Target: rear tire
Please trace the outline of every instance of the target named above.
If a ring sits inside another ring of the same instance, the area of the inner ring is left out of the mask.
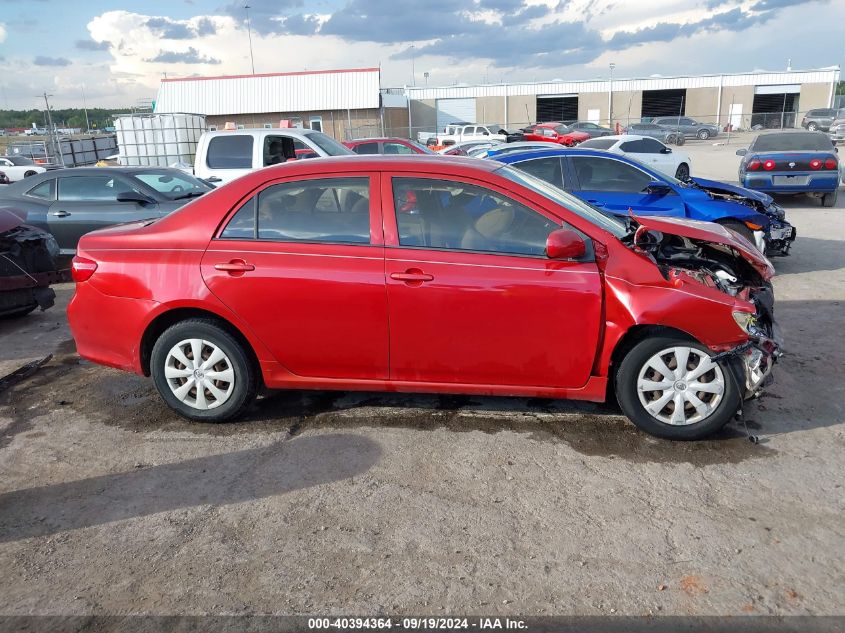
[[[676,171],[675,178],[682,181],[686,181],[689,178],[690,174],[689,166],[685,163],[681,163],[678,167]]]
[[[821,198],[821,202],[823,207],[834,207],[837,200],[838,190],[824,194]]]
[[[677,146],[681,146],[685,144],[685,136],[682,134],[677,134],[675,138],[675,145]]]
[[[164,400],[175,412],[188,419],[205,422],[222,422],[236,417],[255,399],[258,383],[258,371],[244,347],[237,339],[211,319],[190,319],[178,323],[165,330],[154,344],[151,356],[150,369],[157,389]],[[201,360],[195,364],[194,359],[198,353]]]
[[[703,140],[707,140],[710,138],[711,134],[709,130],[705,129],[702,129],[698,131],[697,135],[698,139]]]
[[[697,440],[717,432],[728,423],[741,405],[741,396],[732,370],[724,361],[714,364],[709,361],[711,354],[704,346],[692,340],[676,336],[656,336],[641,341],[625,356],[616,375],[615,389],[618,402],[622,410],[637,427],[654,436],[675,440]],[[671,375],[665,376],[653,368],[661,362]],[[685,355],[687,359],[684,370],[678,371],[678,363]],[[694,371],[704,369],[708,370],[696,377]]]
[[[30,177],[36,175],[37,173],[38,172],[31,170],[29,170],[24,173],[24,178]]]

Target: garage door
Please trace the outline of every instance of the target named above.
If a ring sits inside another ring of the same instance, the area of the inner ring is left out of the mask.
[[[476,107],[475,98],[455,98],[453,99],[439,99],[436,101],[437,115],[437,127],[438,131],[442,131],[446,125],[455,122],[461,122],[476,123]]]
[[[578,95],[538,95],[537,100],[537,123],[554,121],[555,122],[560,121],[564,122],[577,120],[578,116]]]
[[[682,116],[686,114],[686,89],[665,89],[663,90],[647,90],[642,92],[642,121],[647,122],[654,118],[672,116]],[[691,116],[700,116],[707,113],[691,113]],[[614,106],[614,114],[618,114],[618,107]]]

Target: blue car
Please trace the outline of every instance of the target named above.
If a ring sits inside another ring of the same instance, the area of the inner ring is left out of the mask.
[[[636,215],[650,215],[682,217],[698,220],[717,222],[743,235],[763,252],[787,255],[796,235],[794,227],[786,221],[784,209],[765,194],[729,184],[693,177],[683,182],[626,157],[599,150],[581,149],[553,149],[510,154],[491,158],[500,162],[512,165],[576,196],[603,210],[618,215],[626,215],[631,211]]]
[[[736,154],[743,157],[739,169],[739,181],[749,188],[759,191],[787,194],[808,193],[821,199],[823,206],[832,208],[836,203],[840,174],[837,151],[828,135],[818,132],[776,132],[758,135],[747,149],[738,149]]]

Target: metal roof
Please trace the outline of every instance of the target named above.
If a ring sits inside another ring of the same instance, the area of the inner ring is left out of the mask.
[[[839,81],[840,69],[836,67],[802,71],[751,72],[747,73],[693,76],[655,77],[628,79],[622,78],[613,80],[613,92],[671,89],[743,86],[756,86],[778,84],[832,83]],[[609,79],[533,82],[431,87],[405,86],[405,92],[411,100],[508,96],[576,94],[581,93],[607,93],[610,88]]]
[[[211,77],[193,77],[161,80],[155,110],[156,114],[186,112],[210,115],[305,112],[310,111],[379,108],[380,68],[358,68],[335,70]]]

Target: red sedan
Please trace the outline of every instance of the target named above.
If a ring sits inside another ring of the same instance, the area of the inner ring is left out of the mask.
[[[242,413],[260,388],[375,390],[533,396],[601,401],[614,392],[623,410],[638,426],[655,435],[681,439],[699,438],[723,427],[747,398],[760,390],[778,352],[773,335],[769,262],[747,241],[727,229],[708,223],[653,217],[622,220],[602,212],[528,174],[498,163],[458,157],[334,157],[289,163],[257,171],[213,191],[165,218],[112,227],[83,236],[72,266],[77,289],[67,312],[79,352],[85,359],[152,377],[162,397],[177,413],[194,420],[219,421]]]
[[[591,138],[588,133],[577,131],[570,127],[560,123],[551,122],[537,125],[530,131],[524,134],[525,141],[538,141],[555,142],[567,146],[573,146]]]
[[[357,154],[363,155],[372,154],[402,155],[423,154],[433,154],[434,152],[428,148],[412,140],[399,138],[366,138],[343,142],[343,144]]]

